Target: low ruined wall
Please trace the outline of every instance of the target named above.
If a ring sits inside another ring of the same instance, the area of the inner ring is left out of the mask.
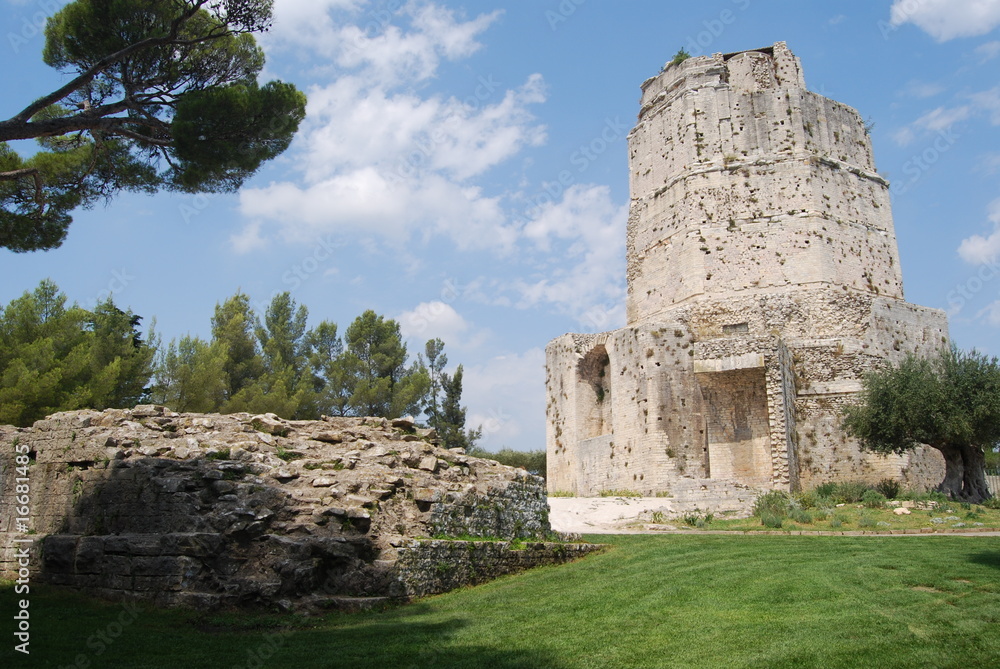
[[[30,545],[33,580],[84,589],[111,598],[140,598],[166,605],[274,605],[295,607],[320,597],[382,597],[408,593],[395,574],[398,547],[415,538],[472,537],[539,540],[550,534],[544,481],[521,470],[438,447],[433,431],[417,429],[409,420],[334,418],[317,421],[284,421],[274,416],[177,414],[161,407],[143,406],[130,410],[80,411],[55,414],[27,429],[1,428],[0,471],[0,578],[15,578],[19,568],[17,550]],[[28,492],[18,501],[16,448],[27,456]],[[20,506],[29,509],[28,522],[19,528],[14,511]]]
[[[592,544],[576,543],[529,542],[516,544],[508,541],[488,541],[412,540],[398,548],[399,555],[393,575],[392,594],[398,597],[416,597],[445,592],[469,584],[478,584],[505,575],[544,565],[559,564],[585,556],[599,547]]]

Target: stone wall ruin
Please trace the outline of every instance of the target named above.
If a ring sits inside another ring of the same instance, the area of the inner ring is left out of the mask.
[[[13,512],[0,517],[0,578],[17,577],[14,539],[30,540],[35,580],[82,590],[110,599],[140,598],[165,606],[253,606],[312,609],[406,599],[485,580],[529,566],[564,561],[587,553],[590,545],[551,543],[544,481],[521,470],[438,447],[432,431],[416,428],[411,420],[329,418],[319,421],[285,421],[275,416],[180,414],[152,405],[128,410],[78,411],[55,414],[26,429],[0,427],[0,509],[15,508],[14,444],[29,447],[30,535],[12,526]],[[463,558],[448,564],[439,557],[450,550]],[[451,536],[484,541],[443,541]]]

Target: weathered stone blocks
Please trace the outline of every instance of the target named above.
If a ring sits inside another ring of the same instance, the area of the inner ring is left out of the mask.
[[[141,406],[133,410],[83,411],[55,414],[27,429],[0,428],[0,509],[0,577],[9,578],[18,571],[11,538],[27,536],[11,526],[15,475],[12,444],[27,445],[31,461],[30,520],[35,579],[122,599],[141,598],[165,605],[208,605],[307,607],[359,597],[404,597],[459,583],[472,571],[481,576],[530,563],[520,552],[515,560],[489,555],[506,566],[472,565],[447,579],[419,574],[425,559],[397,568],[398,548],[405,543],[407,555],[420,555],[421,541],[439,537],[539,540],[550,536],[544,481],[519,470],[436,446],[432,432],[415,428],[412,422],[332,417],[321,421],[287,421],[274,416],[177,414],[162,407]],[[542,550],[538,562],[546,563],[569,554]]]
[[[682,494],[694,481],[707,491],[723,484],[792,490],[834,479],[891,477],[924,488],[938,483],[944,468],[938,453],[926,448],[904,457],[865,453],[839,429],[841,410],[860,388],[864,372],[910,353],[927,356],[948,343],[945,313],[905,303],[887,181],[877,173],[866,127],[856,110],[806,90],[799,60],[781,43],[760,50],[691,58],[644,82],[638,123],[629,135],[631,209],[627,227],[627,327],[612,333],[561,336],[547,346],[548,490],[591,496],[614,489],[651,495]]]

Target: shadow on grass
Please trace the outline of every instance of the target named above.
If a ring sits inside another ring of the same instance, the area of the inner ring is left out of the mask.
[[[1000,551],[980,551],[969,556],[969,561],[978,564],[1000,569]]]
[[[162,610],[143,605],[122,625],[123,604],[105,602],[49,586],[32,589],[30,594],[32,639],[30,665],[24,665],[25,658],[8,651],[0,654],[0,666],[101,667],[157,669],[161,667],[192,669],[204,667],[355,669],[491,668],[504,669],[570,669],[566,663],[549,652],[500,645],[468,617],[442,613],[430,604],[420,602],[376,613],[345,614],[333,613],[320,617],[234,611],[209,613],[178,609]],[[0,585],[0,611],[12,613],[17,598],[10,583]]]

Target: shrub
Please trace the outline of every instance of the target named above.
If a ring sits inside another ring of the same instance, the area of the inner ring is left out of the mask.
[[[875,485],[874,489],[883,495],[888,499],[895,499],[901,493],[901,485],[898,480],[889,478],[883,478],[877,483]]]
[[[832,498],[836,492],[838,485],[834,482],[827,482],[818,486],[813,490],[818,497],[828,498]]]
[[[830,527],[836,529],[841,528],[843,524],[843,520],[839,517],[835,517],[830,520]]]
[[[678,65],[686,60],[692,56],[687,50],[682,47],[674,56],[670,63],[672,65]]]
[[[820,522],[826,521],[830,514],[829,509],[825,508],[819,508],[814,512],[813,516],[815,521]]]
[[[813,516],[807,511],[801,508],[793,508],[788,516],[795,522],[805,524],[811,524],[813,521]]]
[[[696,508],[694,513],[685,514],[682,518],[683,522],[689,526],[701,529],[705,528],[713,520],[714,516],[712,513],[708,513],[701,515]]]
[[[821,497],[817,494],[816,490],[812,490],[796,494],[793,498],[804,509],[816,508],[819,504]]]
[[[877,521],[873,517],[866,513],[862,513],[859,515],[858,526],[861,528],[871,528],[877,526]]]
[[[996,510],[1000,510],[1000,498],[995,496],[980,503],[986,508]]]
[[[784,517],[773,512],[769,511],[764,511],[759,514],[762,523],[765,527],[774,528],[781,528],[783,523]]]
[[[642,493],[629,489],[608,489],[599,491],[599,497],[642,497]]]
[[[787,493],[777,490],[773,490],[762,494],[756,499],[753,509],[753,515],[763,518],[763,513],[768,513],[783,518],[787,516],[790,506],[791,501]]]
[[[839,483],[836,488],[836,492],[833,496],[838,502],[845,503],[856,503],[861,502],[864,493],[871,488],[866,483],[857,481]]]
[[[867,490],[862,496],[861,503],[867,508],[875,509],[876,508],[885,508],[887,500],[885,495],[875,490]]]

